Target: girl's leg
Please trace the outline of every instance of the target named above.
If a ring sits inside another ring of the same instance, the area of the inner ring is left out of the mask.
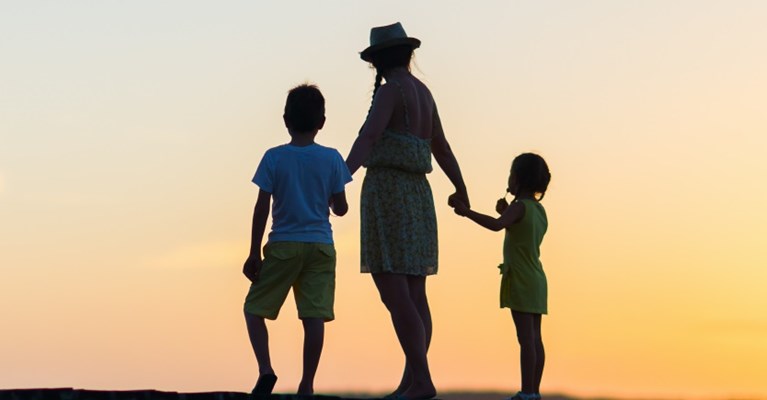
[[[268,332],[265,323],[264,318],[245,311],[245,319],[250,341],[256,357],[259,369],[259,376],[274,374],[270,359],[268,340]]]
[[[538,359],[537,352],[540,339],[540,315],[538,315],[537,334],[536,331],[536,314],[522,312],[511,310],[512,316],[516,328],[518,341],[520,345],[520,364],[521,370],[522,392],[529,394],[538,393],[539,380],[538,375]],[[541,374],[543,365],[541,360],[540,367]]]
[[[407,275],[408,287],[411,299],[415,305],[424,327],[426,347],[427,353],[429,348],[432,335],[432,321],[425,287],[426,277]],[[406,391],[412,381],[412,374],[410,366],[406,363],[401,381],[399,385],[393,394],[400,394]]]
[[[319,318],[304,318],[302,321],[304,332],[303,365],[303,375],[296,394],[303,395],[312,395],[314,391],[313,388],[313,382],[318,366],[323,347],[324,337],[324,321]]]
[[[381,273],[372,275],[381,297],[382,301],[389,311],[399,341],[405,355],[412,379],[407,389],[400,394],[409,399],[430,398],[437,394],[431,379],[426,354],[427,350],[425,327],[415,303],[411,299],[407,276],[402,274]]]
[[[535,387],[535,393],[540,394],[540,387],[545,361],[545,353],[543,343],[542,341],[541,328],[542,317],[541,314],[534,314],[534,332],[536,335],[536,359],[534,389]]]

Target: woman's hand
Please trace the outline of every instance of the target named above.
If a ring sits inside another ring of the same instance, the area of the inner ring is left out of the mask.
[[[467,208],[470,208],[470,203],[467,192],[463,192],[457,191],[449,196],[448,199],[448,204],[449,206],[454,208],[455,206],[455,202],[459,201],[463,203]]]
[[[470,210],[469,207],[457,193],[455,193],[448,197],[448,205],[454,208],[455,213],[460,216],[466,216]]]

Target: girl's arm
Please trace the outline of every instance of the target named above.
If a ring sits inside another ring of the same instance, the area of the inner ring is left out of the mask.
[[[434,106],[431,141],[432,154],[440,167],[454,186],[456,191],[450,198],[456,197],[466,205],[470,206],[467,190],[463,179],[459,165],[445,136],[435,102]]]
[[[396,88],[391,88],[388,84],[380,87],[374,97],[371,110],[365,122],[346,159],[346,163],[349,170],[352,175],[359,169],[368,157],[375,142],[380,138],[388,124],[392,115],[396,98]]]
[[[493,231],[499,231],[508,227],[521,220],[525,213],[525,205],[521,202],[515,202],[507,207],[500,217],[496,218],[470,210],[464,203],[456,202],[455,210],[456,214],[467,217],[476,223],[484,227]]]

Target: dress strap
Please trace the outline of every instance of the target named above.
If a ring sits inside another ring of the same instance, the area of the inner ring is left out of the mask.
[[[404,112],[405,131],[409,133],[410,133],[409,124],[409,116],[408,112],[407,101],[404,92],[400,83],[396,80],[392,80],[391,82],[395,83],[399,90],[401,94],[403,102]]]

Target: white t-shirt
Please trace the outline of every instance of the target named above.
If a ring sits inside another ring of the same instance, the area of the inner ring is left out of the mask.
[[[272,227],[269,236],[269,242],[288,241],[333,244],[331,225],[329,221],[329,201],[332,195],[344,191],[345,184],[352,180],[350,173],[342,157],[336,149],[315,144],[302,147],[286,144],[269,149],[263,156],[252,181],[261,189],[272,194],[273,199],[272,210]]]

